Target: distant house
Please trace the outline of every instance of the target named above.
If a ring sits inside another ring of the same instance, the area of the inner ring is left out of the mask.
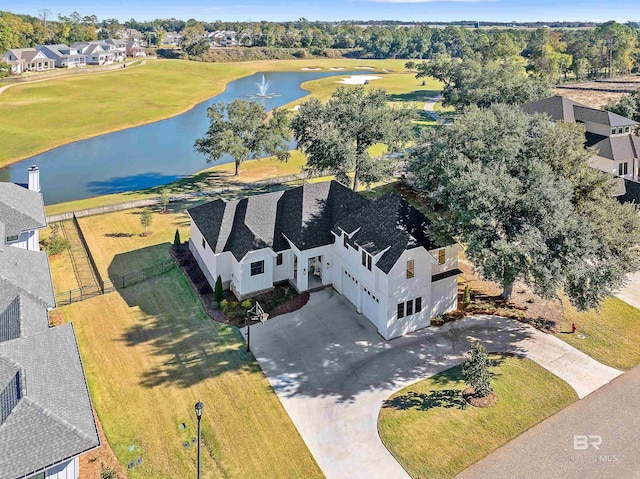
[[[640,137],[632,134],[632,129],[639,124],[632,120],[608,111],[592,108],[561,96],[556,96],[526,104],[521,107],[527,113],[546,113],[555,121],[583,123],[586,131],[586,147],[593,146],[598,153],[590,159],[590,163],[592,167],[627,180],[640,181]]]
[[[212,32],[208,33],[207,36],[211,43],[215,47],[227,47],[236,46],[239,44],[237,40],[238,35],[236,31],[230,30],[219,30]]]
[[[0,241],[5,244],[39,252],[39,230],[47,225],[42,194],[40,193],[39,174],[38,168],[34,166],[29,169],[29,185],[22,185],[6,182],[0,182],[0,214],[4,227],[4,234]]]
[[[20,49],[13,49],[9,50],[2,56],[1,60],[9,65],[10,72],[13,74],[20,74],[26,72],[37,72],[54,69],[55,67],[55,61],[49,58],[42,52],[34,48],[22,48]]]
[[[50,59],[54,60],[56,68],[72,68],[86,66],[86,55],[82,54],[78,48],[72,47],[62,44],[56,44],[54,45],[37,45],[35,48],[45,54]]]
[[[86,56],[86,63],[93,65],[106,65],[114,63],[117,57],[123,61],[124,57],[117,55],[115,51],[112,50],[113,45],[107,44],[101,41],[97,42],[84,42],[74,43],[72,47],[77,48],[82,54]]]
[[[126,47],[126,52],[127,56],[132,57],[141,57],[146,56],[146,50],[139,40],[135,40],[127,42]]]
[[[179,45],[182,40],[182,35],[176,32],[168,32],[163,36],[162,41],[162,45],[167,46],[167,45],[171,45],[175,46]]]
[[[309,184],[283,192],[267,193],[229,202],[218,200],[188,209],[191,220],[190,248],[212,287],[218,277],[241,299],[269,290],[278,282],[289,282],[299,292],[330,285],[346,298],[375,325],[383,338],[390,339],[430,325],[430,319],[457,308],[457,255],[460,247],[453,242],[442,243],[430,238],[430,220],[393,192],[371,201],[337,182]]]
[[[33,211],[37,202],[32,199],[40,193],[9,183],[0,183],[0,282],[0,479],[36,478],[79,478],[79,455],[100,446],[100,442],[93,414],[91,401],[72,323],[56,327],[49,327],[47,310],[56,307],[46,252],[16,246],[15,242],[7,244],[6,237],[23,228],[38,228],[43,226],[44,209],[40,201],[40,212]],[[7,191],[12,204],[6,205]],[[31,170],[30,181],[35,180]]]

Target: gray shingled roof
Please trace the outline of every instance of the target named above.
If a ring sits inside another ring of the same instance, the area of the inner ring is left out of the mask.
[[[13,183],[4,182],[0,182],[0,218],[5,225],[5,236],[12,236],[22,233],[21,232],[45,227],[47,223],[45,214],[43,198],[41,193],[26,189]]]
[[[0,343],[0,357],[6,364],[15,363],[21,368],[20,378],[21,396],[17,404],[0,428],[0,479],[14,479],[26,476],[99,446],[99,439],[73,327],[70,323],[43,331],[33,336]]]
[[[640,154],[640,139],[634,135],[611,136],[611,137],[587,133],[587,146],[594,146],[598,152],[599,156],[613,160],[618,161],[632,160],[634,158],[638,158]]]
[[[286,191],[258,195],[231,202],[218,200],[189,209],[189,214],[213,251],[217,253],[230,251],[239,262],[249,251],[270,247],[275,251],[289,250],[288,238],[300,251],[334,243],[333,233],[340,234],[340,229],[350,233],[361,228],[351,239],[352,245],[358,245],[375,255],[389,248],[378,261],[377,267],[388,273],[404,250],[422,246],[428,249],[440,247],[428,237],[429,220],[398,195],[390,193],[372,201],[333,181],[306,185]]]
[[[625,190],[623,194],[616,196],[616,199],[621,203],[632,203],[640,206],[640,183],[630,180],[624,179]]]
[[[374,256],[386,250],[376,263],[377,267],[387,274],[405,250],[420,247],[430,250],[445,246],[433,240],[428,233],[431,223],[429,219],[397,194],[390,192],[376,199],[363,208],[351,214],[335,225],[334,232],[340,234],[339,229],[353,236],[347,241],[354,247],[359,246]]]
[[[6,246],[0,253],[0,281],[5,281],[10,284],[19,289],[33,300],[41,302],[44,307],[55,307],[55,301],[47,255],[44,251],[33,251],[11,246]],[[0,291],[0,298],[4,295],[4,291]]]
[[[253,196],[239,200],[228,202],[218,200],[188,209],[189,214],[205,238],[208,244],[215,253],[230,252],[240,261],[249,251],[270,247],[276,251],[289,249],[288,239],[300,249],[304,250],[332,243],[333,239],[331,229],[336,222],[351,211],[362,207],[370,201],[337,182],[307,184],[290,190]]]
[[[552,97],[524,104],[521,107],[524,112],[529,114],[542,113],[548,114],[554,121],[575,122],[575,121],[595,123],[610,126],[626,126],[637,125],[638,123],[634,121],[605,110],[596,109],[574,101],[562,96],[557,95]]]

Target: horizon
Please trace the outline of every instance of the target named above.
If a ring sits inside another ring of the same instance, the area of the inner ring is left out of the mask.
[[[68,15],[75,11],[84,16],[96,15],[100,21],[114,17],[122,23],[131,19],[142,21],[174,18],[186,21],[192,18],[199,21],[212,22],[218,20],[226,22],[285,22],[294,21],[304,17],[310,21],[339,22],[395,21],[420,23],[443,22],[477,22],[516,23],[539,22],[543,23],[564,22],[586,22],[601,23],[612,20],[622,23],[635,20],[628,14],[637,10],[636,0],[619,0],[612,9],[602,8],[602,3],[591,0],[566,0],[561,4],[548,0],[541,0],[533,4],[524,0],[505,1],[501,0],[326,0],[322,2],[309,2],[278,0],[269,3],[258,0],[241,0],[240,4],[212,5],[210,0],[192,0],[179,4],[169,0],[145,1],[128,4],[123,0],[115,0],[111,2],[88,2],[81,4],[68,0],[58,0],[46,2],[39,0],[25,0],[5,11],[38,17],[38,10],[49,9],[55,19],[59,15]],[[462,7],[466,12],[461,15]],[[79,4],[83,11],[78,11]]]

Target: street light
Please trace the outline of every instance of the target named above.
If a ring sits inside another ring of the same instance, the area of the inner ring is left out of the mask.
[[[204,405],[200,400],[195,405],[195,410],[198,422],[198,432],[197,455],[197,478],[200,479],[200,454],[201,432],[201,419],[203,411]]]

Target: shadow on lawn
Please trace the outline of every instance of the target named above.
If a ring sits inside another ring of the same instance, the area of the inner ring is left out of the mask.
[[[435,97],[439,96],[441,92],[437,90],[414,90],[414,91],[405,93],[391,94],[387,94],[387,100],[393,102],[402,102],[421,101],[425,102]]]
[[[152,388],[163,385],[169,385],[185,388],[197,384],[206,379],[232,371],[236,373],[241,371],[252,373],[260,371],[260,367],[251,354],[245,351],[245,345],[238,329],[215,323],[204,314],[197,299],[179,269],[173,268],[167,273],[134,286],[118,291],[130,307],[137,307],[145,314],[123,333],[120,340],[128,347],[148,345],[155,360],[148,361],[148,366],[140,378],[141,387]]]

